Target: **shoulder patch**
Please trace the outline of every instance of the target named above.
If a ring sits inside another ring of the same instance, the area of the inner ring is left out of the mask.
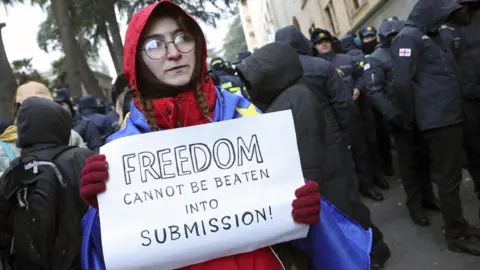
[[[409,48],[400,48],[399,51],[399,56],[402,57],[410,57],[411,55],[411,49]]]
[[[370,69],[371,65],[370,67],[370,63],[368,63],[364,65],[364,71],[368,71],[366,70]]]

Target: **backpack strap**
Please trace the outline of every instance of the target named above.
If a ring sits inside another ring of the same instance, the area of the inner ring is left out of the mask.
[[[13,152],[10,146],[6,143],[2,141],[0,141],[0,145],[2,148],[6,153],[10,160],[11,161],[15,159],[16,157],[16,156]]]

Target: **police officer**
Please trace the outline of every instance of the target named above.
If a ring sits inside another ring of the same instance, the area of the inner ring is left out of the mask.
[[[379,159],[381,162],[381,167],[384,173],[389,176],[393,176],[394,174],[393,165],[392,167],[393,160],[391,152],[391,146],[390,135],[382,117],[382,114],[375,109],[374,108],[373,113],[375,119],[376,127],[377,147],[377,151]],[[378,33],[376,28],[372,26],[367,26],[360,29],[359,33],[358,33],[361,45],[360,46],[364,54],[368,56],[373,52],[378,44],[377,33]],[[391,17],[392,21],[393,19],[399,20],[397,17]]]
[[[345,36],[340,39],[340,42],[343,50],[347,55],[351,55],[351,56],[363,58],[364,57],[364,53],[363,52],[357,44],[355,40],[357,37],[352,33],[347,33]]]
[[[232,64],[234,65],[238,65],[239,64],[244,60],[251,56],[252,54],[251,52],[247,50],[248,51],[243,51],[237,54],[236,59]]]
[[[375,49],[378,44],[377,35],[377,29],[372,26],[368,26],[361,29],[360,30],[358,34],[361,41],[361,48],[365,55],[370,55]]]
[[[469,225],[463,214],[459,191],[462,179],[463,141],[463,125],[464,121],[460,80],[452,54],[444,44],[439,35],[438,28],[456,13],[461,7],[456,0],[421,0],[416,3],[409,16],[406,26],[393,41],[391,47],[394,63],[393,78],[394,76],[393,92],[407,124],[416,126],[427,143],[430,153],[430,177],[437,185],[443,218],[445,225],[444,230],[449,249],[453,251],[480,255],[480,230]]]
[[[289,44],[298,52],[303,71],[303,76],[301,80],[316,96],[319,100],[327,122],[327,130],[332,130],[326,134],[334,133],[336,144],[329,146],[326,150],[329,158],[324,167],[325,178],[322,182],[321,186],[330,191],[335,186],[337,198],[332,198],[339,209],[366,228],[372,228],[373,237],[372,241],[371,264],[371,269],[381,269],[390,256],[390,250],[383,240],[383,234],[372,222],[369,210],[361,201],[358,190],[358,180],[354,172],[354,167],[351,155],[346,144],[350,144],[350,120],[352,104],[352,91],[342,81],[333,65],[326,60],[312,56],[312,49],[307,38],[294,26],[288,26],[277,30],[275,37],[275,41]],[[350,198],[346,198],[344,193],[338,186],[345,186],[350,189]]]
[[[463,7],[455,16],[448,25],[443,25],[440,29],[440,34],[449,47],[453,49],[456,61],[462,80],[463,103],[465,116],[465,147],[467,155],[467,167],[475,184],[475,191],[480,201],[480,78],[480,37],[477,33],[480,26],[480,1],[476,0],[461,0],[460,3]]]
[[[97,152],[103,143],[101,139],[100,135],[97,129],[93,123],[89,120],[83,117],[74,109],[73,104],[67,89],[59,89],[54,92],[54,101],[63,107],[71,113],[72,117],[72,129],[76,131],[82,138],[85,143],[90,150]]]
[[[218,86],[225,90],[237,95],[248,97],[248,95],[245,90],[243,83],[239,78],[231,73],[228,68],[225,61],[221,57],[217,57],[212,59],[210,64],[212,71],[212,75],[217,78],[214,79],[216,86]]]
[[[378,170],[374,167],[373,160],[373,154],[367,143],[367,131],[365,128],[364,118],[360,110],[362,108],[356,104],[352,108],[350,127],[351,150],[355,162],[356,172],[360,182],[360,191],[362,195],[376,201],[382,201],[384,196],[373,187],[376,179],[385,186],[389,186],[382,177],[376,177]],[[343,54],[336,54],[332,48],[332,43],[333,37],[327,30],[319,29],[315,29],[311,35],[311,41],[314,45],[317,52],[320,57],[330,62],[336,69],[345,84],[351,93],[354,102],[360,102],[360,90],[363,85],[363,68],[359,62],[354,57]]]
[[[428,219],[423,210],[424,208],[436,210],[440,210],[439,203],[434,196],[433,189],[428,173],[429,169],[429,164],[428,149],[424,140],[419,131],[416,127],[406,126],[402,118],[402,113],[396,102],[392,92],[393,78],[393,60],[390,48],[393,38],[403,29],[405,22],[400,21],[396,18],[391,17],[384,20],[379,29],[378,35],[380,40],[380,44],[368,58],[364,69],[365,93],[369,98],[377,111],[381,112],[383,116],[389,124],[393,136],[397,146],[397,152],[401,179],[407,198],[407,207],[414,223],[424,227],[430,224]]]

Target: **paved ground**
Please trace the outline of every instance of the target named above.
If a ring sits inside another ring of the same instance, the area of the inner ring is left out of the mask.
[[[471,270],[480,269],[480,257],[476,257],[467,255],[449,252],[447,248],[441,230],[442,223],[440,214],[435,212],[428,213],[432,225],[423,229],[413,224],[408,216],[408,212],[404,204],[405,200],[403,189],[398,179],[391,178],[390,182],[393,186],[390,190],[383,193],[386,199],[385,201],[378,203],[367,200],[365,201],[372,213],[372,219],[383,232],[387,243],[392,251],[392,256],[386,266],[386,270]],[[477,213],[480,205],[473,193],[473,183],[466,174],[462,185],[461,194],[464,207],[463,209],[466,217],[473,225],[480,226],[480,222]]]

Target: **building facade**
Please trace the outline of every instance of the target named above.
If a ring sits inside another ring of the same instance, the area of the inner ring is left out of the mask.
[[[333,34],[340,37],[351,31],[357,32],[362,26],[370,25],[378,28],[383,19],[392,16],[397,16],[401,19],[406,19],[411,9],[418,0],[241,0],[239,3],[240,14],[249,50],[254,50],[274,40],[275,31],[281,28],[292,24],[296,26],[308,37],[311,31],[316,28],[323,28],[328,30]]]

